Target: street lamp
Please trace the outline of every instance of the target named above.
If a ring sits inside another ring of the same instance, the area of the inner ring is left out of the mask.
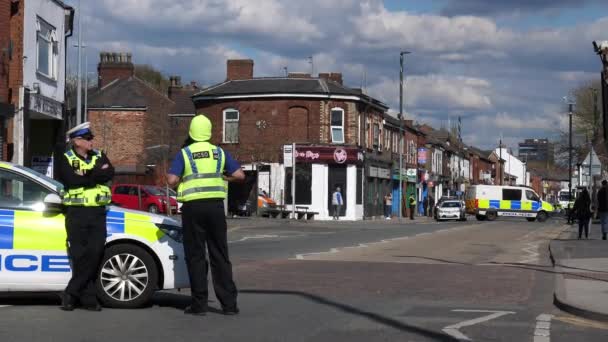
[[[601,80],[600,84],[602,93],[601,92],[602,100],[602,110],[604,134],[604,139],[608,140],[608,121],[606,116],[608,111],[608,89],[606,81],[608,70],[608,41],[601,41],[599,42],[593,41],[593,45],[595,53],[599,56],[602,63]]]
[[[573,107],[575,103],[573,100],[567,97],[562,98],[568,105],[569,127],[569,150],[568,148],[569,156],[569,163],[568,167],[569,171],[569,180],[568,184],[569,190],[569,197],[571,200],[572,194],[572,125]]]
[[[400,108],[398,116],[400,123],[400,139],[399,162],[399,211],[399,220],[401,220],[402,214],[402,200],[403,196],[402,191],[402,180],[403,158],[404,143],[403,130],[403,81],[404,59],[404,55],[411,53],[408,51],[400,51],[400,85],[399,92],[400,100]]]

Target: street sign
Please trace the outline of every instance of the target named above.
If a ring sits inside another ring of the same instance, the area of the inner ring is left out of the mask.
[[[284,166],[287,167],[292,167],[293,161],[293,150],[292,145],[284,145],[283,148],[283,158]]]

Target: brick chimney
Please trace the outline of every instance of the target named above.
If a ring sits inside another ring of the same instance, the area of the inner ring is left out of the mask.
[[[227,61],[227,81],[236,80],[245,80],[253,78],[253,73],[254,61],[250,59],[232,59]]]
[[[170,83],[168,89],[168,97],[173,100],[176,94],[181,91],[183,87],[181,83],[181,77],[179,76],[170,76],[169,79]]]
[[[343,84],[343,80],[342,75],[341,73],[331,72],[333,73],[319,73],[319,78],[332,81],[341,85]]]
[[[299,78],[308,79],[312,78],[311,75],[312,74],[301,72],[291,72],[289,73],[288,74],[288,78]]]
[[[101,52],[100,55],[100,61],[98,65],[98,85],[100,89],[116,79],[120,79],[132,77],[134,74],[134,66],[131,60],[131,53]]]

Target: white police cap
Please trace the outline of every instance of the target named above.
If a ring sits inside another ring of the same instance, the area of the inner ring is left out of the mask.
[[[78,137],[88,137],[86,136],[92,137],[94,136],[91,130],[90,129],[90,122],[85,122],[81,124],[80,124],[69,130],[66,132],[68,142],[71,139]]]

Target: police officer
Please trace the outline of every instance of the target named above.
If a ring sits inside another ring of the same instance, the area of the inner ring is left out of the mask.
[[[95,284],[101,260],[103,256],[106,237],[106,206],[111,200],[111,192],[106,183],[110,181],[114,174],[114,169],[106,156],[101,152],[93,149],[93,140],[94,136],[89,127],[89,123],[85,122],[66,132],[71,146],[59,160],[59,179],[64,185],[63,203],[66,207],[65,221],[67,234],[68,252],[71,261],[72,275],[63,295],[61,309],[67,311],[72,311],[77,306],[93,311],[101,311],[101,307],[96,297],[96,288]]]
[[[205,248],[209,253],[214,291],[222,307],[223,313],[227,315],[235,315],[239,313],[237,302],[237,290],[233,280],[232,267],[228,254],[227,231],[224,208],[224,200],[227,195],[225,181],[243,182],[246,176],[240,166],[228,153],[210,143],[212,128],[212,124],[205,115],[197,115],[192,119],[189,130],[190,144],[182,149],[173,160],[167,179],[168,185],[175,187],[178,183],[177,200],[183,202],[182,213],[182,220],[184,235],[184,246],[191,287],[192,303],[185,310],[186,314],[203,316],[207,313],[208,290],[207,278],[208,270]]]
[[[414,216],[416,207],[416,199],[413,193],[409,196],[410,214],[410,219],[413,220],[414,220]]]

